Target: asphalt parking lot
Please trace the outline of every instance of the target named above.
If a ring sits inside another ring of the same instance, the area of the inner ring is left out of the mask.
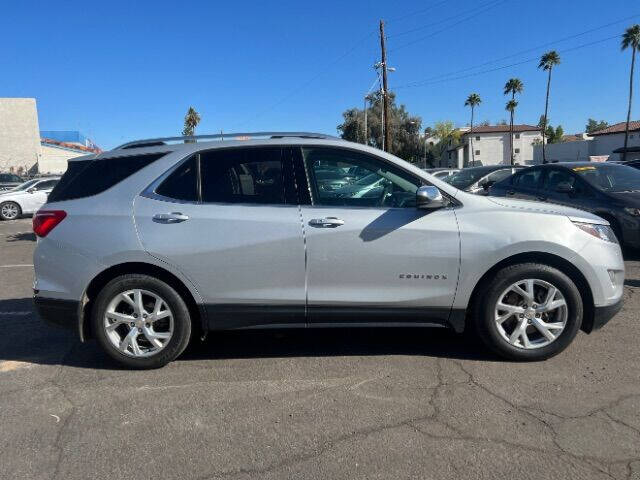
[[[120,369],[98,350],[93,341],[82,345],[71,333],[46,326],[34,314],[31,303],[33,236],[29,218],[0,224],[0,478],[13,479],[159,478],[163,479],[352,478],[495,479],[640,478],[640,261],[628,260],[624,310],[600,332],[590,335],[580,334],[568,351],[544,363],[517,364],[500,361],[463,337],[441,330],[356,330],[247,333],[227,333],[214,336],[161,370],[137,372]]]

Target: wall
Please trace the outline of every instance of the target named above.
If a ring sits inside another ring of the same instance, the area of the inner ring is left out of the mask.
[[[21,168],[27,171],[38,162],[41,150],[40,145],[39,129],[35,98],[0,98],[0,171],[9,171],[12,167],[16,173]]]
[[[570,162],[571,161],[589,161],[589,156],[595,154],[590,151],[593,140],[583,140],[581,141],[574,141],[561,143],[549,144],[546,145],[546,156],[548,161]],[[534,147],[534,163],[541,164],[543,160],[542,149],[542,145],[538,145]]]
[[[80,152],[60,147],[43,144],[41,147],[42,154],[38,166],[39,173],[63,174],[67,168],[67,161],[72,158],[87,155],[89,152]]]

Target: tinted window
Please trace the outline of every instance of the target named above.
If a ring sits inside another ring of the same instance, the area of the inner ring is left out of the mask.
[[[173,172],[156,188],[155,192],[160,195],[178,200],[194,202],[198,201],[197,184],[196,156],[190,158],[183,163]]]
[[[415,193],[421,183],[419,179],[383,161],[367,155],[347,150],[316,147],[318,148],[303,148],[302,152],[314,199],[314,205],[388,207],[406,207],[415,206]],[[336,173],[329,178],[322,173],[329,170]]]
[[[132,156],[117,158],[80,161],[69,161],[67,170],[49,196],[49,201],[54,202],[87,197],[98,194],[112,187],[136,172],[163,156],[165,154],[147,154],[149,155]]]
[[[284,204],[283,172],[280,147],[274,148],[240,148],[217,150],[201,153],[202,202],[209,202],[269,204]]]
[[[572,186],[574,185],[575,181],[575,177],[569,171],[557,169],[553,169],[548,171],[544,183],[544,189],[548,191],[556,191],[559,184],[563,183],[567,183]]]
[[[47,181],[43,181],[34,186],[36,190],[45,190],[52,189],[58,182],[58,180],[49,180]]]
[[[538,188],[539,183],[542,171],[541,169],[528,169],[515,175],[513,180],[513,184],[521,188],[525,188],[534,189]]]
[[[496,183],[512,175],[512,171],[509,167],[509,169],[499,170],[488,175],[487,180]]]
[[[459,189],[466,189],[475,183],[490,172],[492,170],[482,167],[470,168],[466,168],[452,174],[444,179],[448,183]]]
[[[627,166],[611,164],[613,165],[600,164],[591,166],[578,166],[573,168],[573,171],[592,185],[601,190],[614,192],[633,191],[640,191],[640,171]]]

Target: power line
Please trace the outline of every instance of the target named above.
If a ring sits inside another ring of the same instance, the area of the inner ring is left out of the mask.
[[[483,13],[492,9],[500,4],[504,3],[508,0],[494,0],[494,3],[487,7],[481,10],[458,21],[451,24],[444,28],[431,33],[430,34],[401,45],[388,51],[391,53],[415,44],[424,40],[432,37],[464,22],[472,19],[476,18],[476,15]]]
[[[502,70],[532,62],[539,61],[539,57],[536,56],[522,61],[510,64],[460,76],[431,81],[423,81],[415,82],[393,87],[394,90],[406,88],[412,88],[420,86],[430,85],[468,78],[492,72]],[[566,53],[591,46],[611,40],[620,38],[620,35],[616,35],[580,45],[560,51],[560,53]]]
[[[473,11],[480,10],[490,4],[495,2],[497,0],[490,0],[486,2],[466,11],[460,12],[455,15],[446,18],[441,20],[417,27],[398,33],[387,35],[387,38],[393,38],[413,33],[417,31],[423,30],[430,27],[438,25],[465,15]]]
[[[437,2],[417,11],[387,20],[386,21],[387,24],[401,20],[421,14],[434,9],[439,6],[449,2],[449,0],[444,0]],[[389,36],[386,37],[389,38]]]
[[[469,71],[506,60],[512,58],[556,44],[571,40],[585,35],[611,26],[620,23],[627,21],[634,18],[640,17],[640,14],[636,14],[631,16],[602,25],[570,36],[548,42],[496,59],[462,69],[438,75],[422,80],[423,81],[429,81]]]
[[[292,90],[286,95],[276,102],[255,114],[253,115],[251,120],[258,118],[282,104],[314,82],[329,71],[329,68],[336,64],[345,58],[358,48],[362,43],[376,33],[376,30],[372,30],[353,44],[349,49],[329,63],[315,75],[298,87]],[[235,124],[234,128],[249,122],[248,120]]]

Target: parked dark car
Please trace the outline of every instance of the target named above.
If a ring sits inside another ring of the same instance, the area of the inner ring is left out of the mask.
[[[5,190],[13,188],[23,183],[25,181],[20,176],[10,173],[0,173],[0,190]]]
[[[520,166],[500,165],[491,165],[489,166],[471,167],[465,168],[442,179],[446,182],[461,190],[467,191],[471,193],[482,194],[486,195],[489,188],[492,185],[510,176],[518,170],[525,167]]]
[[[589,211],[609,221],[621,244],[640,249],[640,171],[633,167],[612,163],[569,162],[542,165],[531,167],[493,185],[490,189],[489,195],[550,202],[574,207]]]

